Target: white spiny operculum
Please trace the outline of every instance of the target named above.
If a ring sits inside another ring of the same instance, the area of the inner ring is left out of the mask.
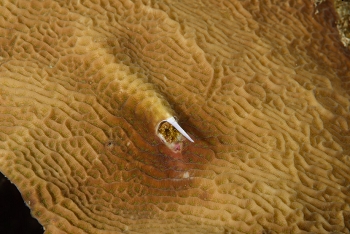
[[[189,141],[194,142],[191,138],[181,127],[177,122],[174,117],[171,117],[165,120],[165,121],[169,123],[174,127],[185,137],[189,140]]]

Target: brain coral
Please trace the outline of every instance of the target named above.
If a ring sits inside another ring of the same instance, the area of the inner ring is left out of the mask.
[[[68,0],[64,1],[42,0],[0,0],[0,169],[19,189],[26,203],[48,233],[252,233],[349,232],[350,224],[350,134],[349,130],[350,108],[349,52],[343,48],[336,29],[330,1],[316,6],[309,0],[248,0],[159,1],[155,0]],[[158,139],[155,129],[160,120],[174,116],[195,142],[181,141],[182,152],[174,152]]]

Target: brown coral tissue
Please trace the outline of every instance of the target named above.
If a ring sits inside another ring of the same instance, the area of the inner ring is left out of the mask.
[[[38,220],[47,234],[66,233],[304,233],[350,233],[350,57],[339,36],[333,1],[327,0],[318,5],[310,0],[163,0],[31,0],[0,0],[0,170],[18,189],[32,216]],[[156,132],[160,122],[173,117],[195,142],[191,142],[176,132],[177,145],[165,144]]]

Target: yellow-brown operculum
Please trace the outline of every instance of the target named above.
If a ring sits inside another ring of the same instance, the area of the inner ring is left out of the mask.
[[[165,121],[161,121],[157,126],[156,129],[156,133],[166,146],[174,152],[177,153],[177,152],[181,152],[182,148],[182,142],[184,139],[183,135],[173,126],[169,123]]]

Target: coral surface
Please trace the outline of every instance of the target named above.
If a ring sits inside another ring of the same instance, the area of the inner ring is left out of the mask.
[[[304,231],[316,233],[349,232],[350,224],[350,108],[349,52],[343,46],[336,27],[336,20],[331,2],[315,5],[310,0],[192,0],[68,0],[64,1],[42,0],[0,0],[0,171],[17,186],[35,218],[44,226],[46,233],[297,233]],[[195,142],[184,140],[181,153],[172,151],[158,138],[155,129],[159,122],[175,115],[179,123]]]

